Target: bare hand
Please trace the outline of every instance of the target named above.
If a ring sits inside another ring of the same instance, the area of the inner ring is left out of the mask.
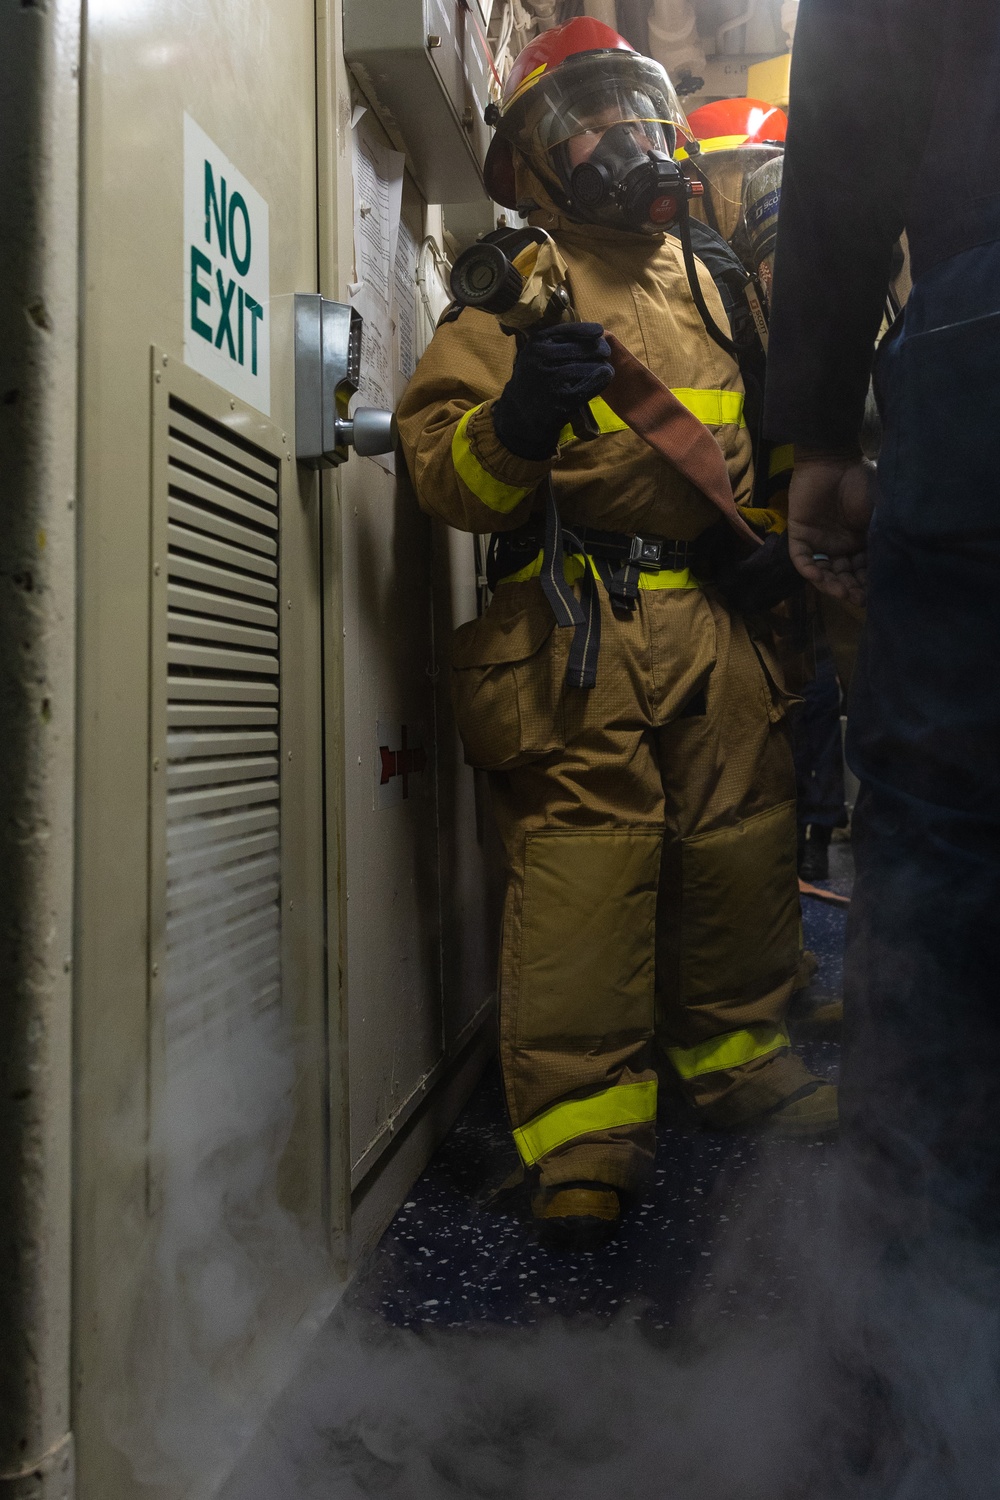
[[[867,533],[874,506],[873,490],[875,467],[869,460],[850,457],[801,457],[798,453],[789,491],[789,553],[798,572],[823,593],[863,606],[866,601],[867,561]]]

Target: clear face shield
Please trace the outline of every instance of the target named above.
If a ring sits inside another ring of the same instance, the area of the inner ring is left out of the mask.
[[[677,143],[688,141],[687,121],[666,72],[654,61],[634,53],[586,54],[565,64],[529,92],[517,130],[519,144],[542,179],[550,183],[563,203],[584,220],[637,229],[640,224],[623,222],[620,205],[612,193],[606,203],[583,202],[574,188],[574,171],[592,159],[605,162],[601,172],[623,179],[631,169],[649,161],[650,153],[669,162]]]
[[[563,149],[574,166],[591,155],[606,130],[617,124],[624,124],[643,150],[658,150],[671,155],[670,145],[674,132],[673,123],[649,96],[636,90],[612,86],[595,89],[590,97],[574,101],[572,106],[553,114],[539,131],[539,145],[553,157]]]

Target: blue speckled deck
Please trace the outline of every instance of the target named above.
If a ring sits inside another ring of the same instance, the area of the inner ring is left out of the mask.
[[[719,1237],[733,1243],[733,1225],[744,1217],[752,1253],[741,1258],[740,1278],[751,1277],[758,1265],[769,1287],[764,1300],[778,1301],[798,1270],[783,1257],[780,1237],[768,1235],[769,1220],[787,1223],[788,1205],[804,1202],[832,1162],[835,1144],[768,1144],[749,1134],[706,1133],[692,1126],[667,1099],[661,1109],[655,1179],[643,1198],[624,1219],[614,1239],[600,1254],[549,1253],[537,1245],[526,1205],[515,1198],[488,1204],[484,1190],[501,1184],[517,1163],[505,1116],[496,1068],[488,1073],[358,1277],[347,1305],[400,1328],[533,1324],[549,1314],[615,1318],[627,1313],[652,1331],[671,1328],[693,1302],[711,1294],[721,1315],[740,1297],[740,1286],[727,1286],[712,1249]],[[804,940],[821,961],[814,988],[818,995],[839,993],[846,909],[803,899]],[[799,1048],[814,1071],[835,1078],[839,1049],[831,1042],[811,1042]],[[849,893],[850,849],[845,843],[831,848],[831,889]],[[777,1212],[769,1214],[760,1193],[768,1194]]]

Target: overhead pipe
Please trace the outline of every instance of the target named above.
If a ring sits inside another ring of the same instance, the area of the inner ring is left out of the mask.
[[[783,0],[781,8],[781,27],[784,33],[788,50],[792,49],[794,42],[794,36],[799,8],[799,0]]]
[[[700,76],[706,67],[705,51],[698,33],[697,19],[691,0],[654,0],[648,18],[650,54],[667,70],[673,80],[688,75]]]
[[[600,21],[617,31],[619,28],[618,24],[616,0],[585,0],[584,9],[585,15]]]
[[[716,53],[720,55],[726,54],[726,45],[725,38],[741,27],[746,27],[755,17],[758,7],[759,0],[748,0],[745,10],[718,27],[715,34],[715,43]]]
[[[535,18],[541,31],[555,28],[559,0],[522,0],[522,2]]]

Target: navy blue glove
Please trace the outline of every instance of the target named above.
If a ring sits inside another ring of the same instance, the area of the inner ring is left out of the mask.
[[[719,521],[707,529],[696,541],[692,558],[692,569],[698,578],[713,585],[730,607],[740,613],[760,613],[771,609],[799,592],[805,583],[790,560],[787,533],[767,532],[763,537],[763,544],[747,555],[746,546],[734,533],[725,521]]]
[[[601,325],[594,323],[564,323],[532,333],[517,354],[512,375],[493,409],[493,423],[498,440],[512,453],[527,460],[538,461],[554,456],[560,431],[591,399],[605,389],[615,375]]]

